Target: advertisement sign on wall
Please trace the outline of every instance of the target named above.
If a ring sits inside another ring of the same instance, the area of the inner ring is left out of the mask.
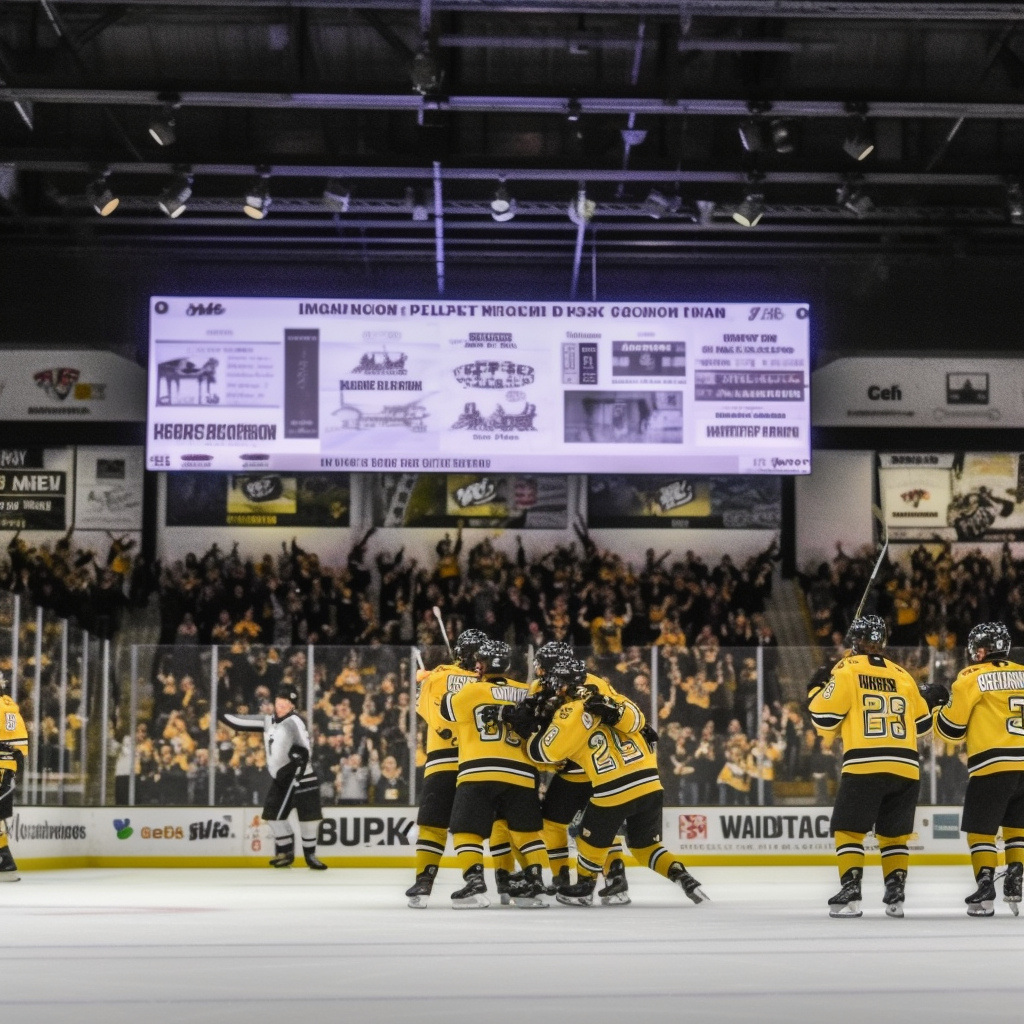
[[[142,530],[144,455],[142,447],[81,447],[76,448],[75,475],[75,525],[77,529],[108,530],[112,532],[137,531]]]

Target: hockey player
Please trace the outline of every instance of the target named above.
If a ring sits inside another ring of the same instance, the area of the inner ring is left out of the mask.
[[[458,768],[458,750],[454,724],[440,719],[440,702],[446,694],[459,692],[466,683],[477,682],[476,654],[481,644],[488,640],[486,634],[476,629],[469,629],[460,634],[453,647],[454,661],[436,666],[422,681],[417,703],[417,712],[427,725],[427,745],[423,787],[417,819],[418,835],[416,850],[416,881],[406,892],[409,907],[425,909],[445,848],[455,794]]]
[[[809,688],[811,719],[821,735],[840,733],[844,748],[842,773],[831,819],[842,889],[829,900],[830,917],[860,917],[865,834],[874,828],[880,847],[885,885],[883,900],[888,917],[902,917],[909,857],[908,841],[913,830],[920,776],[917,738],[932,729],[931,707],[908,672],[881,655],[887,641],[886,625],[880,617],[872,615],[854,619],[845,638],[851,653],[835,664],[824,687],[817,678]],[[931,700],[941,702],[938,693]]]
[[[542,871],[546,858],[537,788],[537,770],[526,754],[524,741],[500,718],[502,707],[516,705],[526,697],[527,686],[508,677],[512,650],[504,642],[489,640],[478,648],[476,659],[478,680],[444,696],[439,709],[441,719],[455,726],[459,757],[456,794],[450,824],[455,850],[466,885],[451,896],[454,909],[489,907],[483,871],[483,844],[496,818],[507,822],[510,836],[526,866],[523,877],[510,890],[512,904],[521,907],[547,907],[540,897],[544,890]]]
[[[582,814],[591,796],[592,786],[585,771],[576,763],[569,761],[556,771],[547,788],[542,805],[544,837],[555,888],[570,884],[568,828],[576,816]],[[536,680],[531,684],[529,696],[521,711],[509,718],[510,724],[525,738],[537,730],[534,720],[525,716],[527,711],[537,713],[544,703],[556,697],[555,705],[560,704],[567,698],[567,687],[577,685],[564,678],[556,685],[550,673],[554,666],[564,658],[573,659],[573,648],[566,643],[550,642],[541,647],[536,654]],[[601,712],[604,721],[624,735],[653,742],[658,736],[647,725],[645,716],[636,704],[616,691],[607,680],[584,670],[584,683],[592,694],[602,697]],[[630,901],[621,844],[616,841],[610,848],[605,869],[607,884],[598,894],[603,905],[627,905]]]
[[[531,758],[541,764],[557,764],[570,759],[583,768],[593,789],[583,814],[577,839],[578,883],[560,886],[555,898],[566,905],[590,906],[607,853],[625,821],[627,843],[636,859],[681,887],[690,900],[698,904],[707,900],[698,882],[661,843],[663,795],[654,747],[640,736],[635,740],[619,731],[605,720],[608,697],[587,690],[585,665],[573,659],[562,659],[550,670],[557,688],[569,698],[532,737],[526,747]]]
[[[1011,637],[1007,627],[997,621],[974,626],[967,639],[968,664],[953,682],[949,702],[936,713],[936,731],[947,740],[967,742],[969,780],[965,796],[961,830],[966,833],[978,889],[965,900],[969,916],[993,916],[995,895],[994,876],[997,864],[996,833],[1002,828],[1007,863],[1002,896],[1015,916],[1019,913],[1024,872],[1024,665],[1010,661]]]
[[[297,713],[298,691],[291,683],[282,683],[276,691],[273,715],[246,715],[226,714],[222,716],[224,722],[235,730],[263,732],[266,755],[266,764],[272,779],[261,816],[270,827],[275,839],[275,856],[269,861],[274,868],[288,868],[293,864],[295,856],[295,839],[293,829],[287,820],[293,807],[297,810],[305,864],[312,870],[326,870],[326,865],[315,856],[319,825],[322,815],[318,778],[310,763],[311,745],[306,725]]]
[[[27,730],[17,704],[6,692],[6,679],[0,672],[0,882],[17,882],[20,878],[15,861],[9,847],[8,832],[8,821],[13,817],[14,799],[17,773],[23,769],[28,753]]]

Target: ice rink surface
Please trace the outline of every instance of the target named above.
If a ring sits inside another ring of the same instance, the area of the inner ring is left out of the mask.
[[[834,868],[694,868],[713,903],[695,907],[673,886],[643,869],[630,869],[632,907],[451,910],[446,896],[460,883],[456,871],[442,871],[429,910],[408,910],[403,895],[412,871],[336,869],[320,874],[303,870],[92,870],[26,873],[20,883],[0,886],[0,1003],[4,1021],[38,1024],[123,1024],[309,1022],[460,1024],[634,1021],[773,1022],[966,1022],[1019,1020],[1024,1002],[1024,916],[1014,919],[1000,900],[993,919],[967,919],[962,898],[973,888],[968,867],[912,867],[905,920],[888,920],[882,912],[880,870],[868,867],[863,919],[830,920],[824,902],[838,888]]]

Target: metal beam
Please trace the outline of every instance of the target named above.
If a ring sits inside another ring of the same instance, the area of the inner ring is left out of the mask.
[[[414,94],[342,93],[289,93],[188,90],[179,93],[181,107],[337,110],[383,110],[417,112],[429,110],[476,113],[529,113],[565,116],[567,97],[492,96],[452,96],[436,100]],[[680,99],[673,103],[654,98],[580,97],[579,104],[583,115],[691,116],[750,116],[747,100],[702,98]],[[991,120],[1024,120],[1024,103],[929,102],[881,101],[866,102],[868,118],[895,118]],[[153,90],[97,89],[41,87],[0,87],[0,102],[30,101],[35,103],[65,105],[161,106],[163,93]],[[850,118],[846,102],[836,100],[775,100],[770,107],[772,116],[796,118]]]
[[[1024,20],[1024,3],[992,0],[953,0],[949,2],[917,0],[687,0],[686,9],[689,16],[831,20],[1002,22]],[[679,18],[680,0],[433,0],[432,10],[464,13],[593,14]],[[326,9],[366,9],[404,11],[420,11],[422,0],[244,0],[219,0],[212,4],[202,0],[132,0],[131,7],[147,6],[187,8],[249,8],[280,9],[290,7]],[[96,0],[62,0],[63,7],[96,6]],[[39,0],[11,0],[18,3],[35,3]]]
[[[617,50],[628,51],[637,47],[635,38],[602,36],[596,33],[580,33],[571,35],[522,36],[508,35],[469,35],[443,34],[438,37],[438,45],[445,48],[490,48],[536,50],[548,49],[581,51],[587,49]],[[800,41],[681,37],[677,42],[677,48],[681,51],[739,52],[800,52],[810,48],[833,48],[836,44],[830,41]],[[657,40],[652,40],[650,45],[657,45]]]

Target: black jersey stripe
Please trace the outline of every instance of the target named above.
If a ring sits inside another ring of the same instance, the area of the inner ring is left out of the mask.
[[[1015,763],[1024,762],[1024,747],[1011,747],[1009,748],[991,748],[976,753],[968,757],[968,772],[974,772],[991,764],[1008,762]]]
[[[927,734],[932,728],[933,722],[931,713],[929,713],[916,718],[916,732],[918,736]]]
[[[660,781],[660,775],[656,768],[644,769],[605,783],[594,786],[592,798],[599,798],[618,794],[653,781]]]
[[[884,760],[888,760],[919,765],[919,754],[915,747],[880,747],[854,748],[846,750],[843,756],[843,764],[861,763]]]
[[[841,724],[845,716],[841,715],[821,713],[812,713],[811,717],[814,724],[823,728],[833,728]]]
[[[954,723],[947,718],[944,711],[940,711],[936,719],[936,725],[939,732],[942,736],[952,740],[959,740],[963,739],[967,732],[967,726]]]
[[[447,747],[436,749],[427,753],[425,765],[430,766],[439,763],[458,763],[458,752],[456,747]]]

